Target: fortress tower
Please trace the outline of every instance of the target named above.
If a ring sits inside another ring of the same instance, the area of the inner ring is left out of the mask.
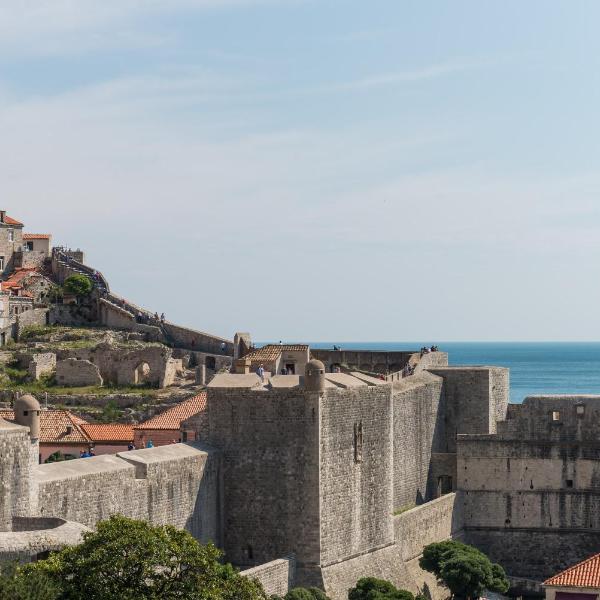
[[[240,566],[254,566],[293,552],[297,558],[297,582],[322,586],[322,568],[393,543],[392,504],[392,384],[366,377],[362,380],[345,374],[331,374],[337,385],[326,379],[323,363],[313,359],[307,364],[304,376],[274,376],[267,386],[260,385],[256,375],[217,376],[208,389],[209,443],[223,451],[224,499],[224,547],[227,559]]]

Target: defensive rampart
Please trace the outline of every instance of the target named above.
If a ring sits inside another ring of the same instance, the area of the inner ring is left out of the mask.
[[[277,595],[283,597],[294,586],[295,572],[295,558],[292,556],[266,563],[250,569],[243,571],[242,575],[259,581],[268,595]]]
[[[458,437],[458,485],[463,499],[467,539],[502,564],[511,576],[541,581],[553,574],[588,557],[600,547],[600,443],[597,436],[597,424],[600,420],[600,397],[587,396],[527,398],[521,406],[510,406],[507,421],[499,422],[497,435],[467,435]]]
[[[45,517],[58,517],[93,527],[97,522],[117,513],[133,518],[147,520],[156,524],[169,524],[189,530],[196,538],[205,541],[212,540],[219,545],[221,538],[219,494],[220,485],[219,454],[209,449],[189,444],[173,444],[173,445],[63,462],[40,465],[33,475],[39,490],[39,515]]]

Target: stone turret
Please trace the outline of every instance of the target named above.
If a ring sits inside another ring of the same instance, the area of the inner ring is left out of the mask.
[[[305,369],[304,388],[306,391],[321,392],[325,390],[325,366],[320,360],[312,359],[307,364]]]
[[[35,397],[28,394],[16,398],[14,405],[15,421],[17,424],[29,427],[30,433],[30,437],[33,441],[39,439],[40,431],[39,417],[41,409],[39,403]]]

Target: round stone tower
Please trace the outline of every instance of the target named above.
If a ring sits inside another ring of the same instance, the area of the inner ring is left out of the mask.
[[[14,405],[15,421],[17,424],[29,427],[30,431],[30,437],[33,441],[39,439],[40,430],[39,417],[41,409],[39,403],[35,397],[26,393],[16,399]]]
[[[325,390],[325,366],[320,360],[312,359],[306,364],[304,382],[304,389],[308,391],[321,392]]]

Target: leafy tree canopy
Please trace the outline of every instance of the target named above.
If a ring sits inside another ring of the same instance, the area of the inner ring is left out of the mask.
[[[75,274],[68,277],[63,284],[63,289],[65,293],[80,296],[84,296],[90,293],[93,286],[91,280],[86,276],[82,274]]]
[[[503,568],[497,564],[492,564],[488,557],[476,548],[453,540],[448,540],[426,546],[420,559],[421,568],[435,574],[438,580],[445,585],[455,597],[467,598],[478,598],[486,589],[494,592],[505,593],[509,587],[509,583]]]
[[[326,594],[318,588],[312,587],[310,588],[295,588],[289,591],[282,600],[329,600]]]
[[[48,559],[28,565],[21,570],[23,577],[45,576],[61,590],[56,600],[104,600],[108,599],[133,600],[268,600],[259,582],[241,576],[232,566],[220,564],[221,552],[211,544],[201,545],[188,533],[170,526],[157,526],[119,516],[113,516],[109,520],[99,523],[96,531],[86,533],[81,544],[51,555]]]
[[[405,590],[401,590],[397,588],[391,583],[387,581],[378,579],[371,577],[366,578],[362,578],[357,582],[356,586],[349,591],[348,600],[414,600],[414,595],[410,592]]]

